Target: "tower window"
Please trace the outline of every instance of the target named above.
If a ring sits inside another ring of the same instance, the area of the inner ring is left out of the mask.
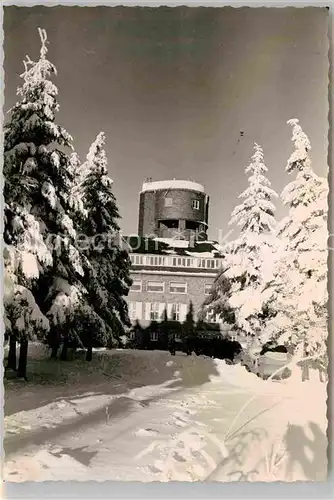
[[[129,318],[133,321],[137,319],[143,319],[141,318],[142,312],[142,302],[129,302],[128,305]]]
[[[165,206],[167,207],[171,207],[172,205],[172,200],[173,202],[172,198],[168,197],[169,198],[165,198]]]
[[[199,210],[200,206],[200,204],[199,200],[192,200],[192,208],[198,210]]]

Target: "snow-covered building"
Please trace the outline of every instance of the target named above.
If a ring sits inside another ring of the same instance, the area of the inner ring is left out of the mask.
[[[132,266],[131,275],[133,282],[128,298],[129,312],[132,322],[139,321],[142,326],[146,326],[153,321],[162,321],[166,310],[168,319],[181,322],[185,320],[190,304],[193,304],[194,318],[196,322],[202,305],[210,290],[221,264],[223,256],[218,243],[207,240],[209,198],[201,185],[190,181],[171,180],[173,181],[148,182],[144,183],[140,196],[139,221],[139,234],[125,239],[129,249]],[[206,321],[213,323],[221,323],[218,317],[206,317]]]
[[[184,239],[188,241],[200,241],[207,240],[209,198],[202,185],[192,181],[179,180],[173,179],[174,180],[153,181],[144,182],[140,194],[139,213],[138,234],[141,236],[160,237],[170,239]]]

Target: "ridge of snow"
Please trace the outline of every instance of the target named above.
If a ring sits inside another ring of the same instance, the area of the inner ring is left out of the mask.
[[[173,180],[156,181],[150,182],[143,182],[141,193],[159,190],[178,189],[195,191],[203,193],[205,192],[204,187],[200,184],[192,181],[180,180],[173,179]]]
[[[168,245],[175,248],[188,248],[190,243],[188,240],[178,240],[171,238],[161,238],[157,237],[159,238],[155,238],[155,240]]]

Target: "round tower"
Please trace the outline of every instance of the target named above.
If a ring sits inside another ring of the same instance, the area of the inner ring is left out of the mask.
[[[165,180],[163,181],[153,181],[144,182],[140,194],[138,235],[145,237],[154,237],[180,239],[191,241],[202,241],[207,239],[208,219],[209,198],[206,194],[202,185],[192,181],[176,180]]]

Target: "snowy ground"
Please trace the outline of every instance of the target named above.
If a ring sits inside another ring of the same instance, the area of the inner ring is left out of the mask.
[[[165,481],[173,480],[190,481],[267,481],[324,480],[327,474],[326,403],[326,384],[320,384],[316,379],[309,383],[265,382],[238,366],[228,366],[222,361],[179,355],[172,357],[167,352],[118,350],[101,354],[99,363],[112,363],[114,370],[107,380],[98,373],[91,373],[84,388],[82,380],[61,387],[32,385],[24,390],[10,387],[6,393],[5,424],[5,458],[4,473],[6,481],[84,480]]]

